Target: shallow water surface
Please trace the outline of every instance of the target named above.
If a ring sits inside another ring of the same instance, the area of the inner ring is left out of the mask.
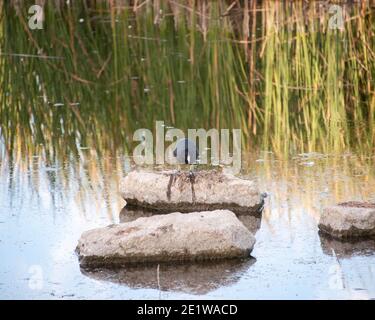
[[[345,17],[345,27],[338,29],[328,27],[332,12],[328,1],[291,2],[273,1],[199,1],[182,3],[177,1],[62,1],[43,1],[43,29],[30,29],[27,22],[29,5],[36,1],[5,1],[0,12],[0,299],[157,298],[257,299],[262,298],[308,299],[375,298],[375,239],[353,243],[341,243],[319,235],[317,224],[323,207],[341,201],[365,200],[375,202],[375,82],[375,9],[371,2],[336,1]],[[260,226],[246,216],[240,219],[256,231],[256,242],[251,259],[203,264],[153,265],[115,270],[81,270],[74,250],[81,233],[88,229],[128,220],[148,213],[123,210],[125,204],[119,195],[119,182],[132,168],[133,132],[142,128],[155,132],[156,121],[163,121],[165,132],[172,128],[181,129],[186,135],[188,129],[241,129],[243,162],[241,176],[257,181],[262,192],[268,193]]]
[[[271,153],[262,151],[254,155],[245,155],[242,175],[247,178],[256,179],[262,191],[269,192],[260,227],[256,233],[256,244],[250,260],[228,261],[204,264],[154,265],[114,270],[81,270],[74,250],[80,235],[84,230],[127,220],[126,210],[122,210],[124,202],[118,195],[118,182],[130,168],[126,158],[100,158],[83,151],[79,158],[47,166],[41,157],[34,157],[28,165],[13,159],[0,163],[0,299],[19,298],[124,298],[128,299],[147,298],[179,298],[238,299],[265,298],[308,299],[375,298],[375,240],[368,240],[355,243],[343,243],[321,236],[318,232],[317,224],[322,206],[345,200],[375,200],[374,157],[363,158],[354,154],[334,155],[309,154],[298,155],[288,160],[279,159]]]

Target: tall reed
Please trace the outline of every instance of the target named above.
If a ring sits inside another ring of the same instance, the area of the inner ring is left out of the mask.
[[[24,154],[41,150],[49,156],[77,154],[80,146],[91,146],[99,152],[131,150],[131,132],[140,127],[152,128],[155,120],[164,120],[166,125],[182,128],[242,128],[245,150],[256,148],[270,149],[282,155],[310,151],[335,152],[352,149],[368,153],[374,151],[375,133],[375,76],[374,9],[369,3],[340,4],[344,17],[344,29],[334,30],[329,28],[329,6],[322,2],[264,2],[155,1],[133,1],[44,2],[45,21],[43,30],[30,30],[27,25],[29,2],[3,4],[0,31],[1,50],[0,65],[1,70],[0,119],[1,134],[8,151],[20,150]]]

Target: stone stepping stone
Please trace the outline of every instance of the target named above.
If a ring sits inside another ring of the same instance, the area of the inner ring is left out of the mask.
[[[375,203],[361,202],[346,202],[344,203],[340,203],[336,205],[325,208],[322,213],[318,226],[321,231],[333,237],[341,239],[367,237],[375,236]]]
[[[254,181],[241,179],[233,175],[223,173],[217,170],[210,170],[208,171],[196,171],[192,173],[188,171],[167,171],[161,172],[131,171],[123,180],[120,187],[121,194],[129,206],[141,207],[156,210],[170,212],[188,212],[227,209],[237,213],[261,215],[264,203],[264,195],[260,193],[258,188]]]
[[[161,214],[160,211],[154,211],[142,208],[137,207],[125,206],[121,211],[119,215],[119,219],[120,223],[124,223],[133,221],[141,217],[149,217]],[[236,214],[237,217],[254,236],[260,228],[261,224],[261,216],[256,215],[242,214]]]
[[[214,211],[187,213],[183,214],[178,212],[141,218],[131,222],[94,229],[84,232],[78,242],[77,251],[81,265],[89,267],[115,266],[134,263],[151,262],[201,261],[228,258],[238,258],[249,257],[255,243],[255,239],[253,235],[238,219],[234,213],[228,210],[218,210]]]

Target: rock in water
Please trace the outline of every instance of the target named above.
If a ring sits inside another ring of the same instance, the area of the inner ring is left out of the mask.
[[[127,204],[134,206],[142,207],[154,210],[171,212],[175,211],[186,212],[226,209],[239,213],[260,214],[263,208],[264,202],[264,196],[259,191],[254,181],[246,180],[214,170],[210,171],[204,171],[188,172],[180,171],[174,172],[170,171],[160,172],[134,171],[130,172],[123,180],[120,188],[122,197],[126,200]]]
[[[255,243],[255,239],[251,232],[238,220],[234,213],[228,210],[218,210],[216,211],[198,212],[183,214],[178,212],[174,213],[143,218],[130,222],[87,231],[82,234],[77,247],[80,262],[82,266],[99,267],[145,262],[196,261],[226,258],[249,257]]]
[[[134,208],[130,206],[126,206],[120,211],[119,219],[120,223],[124,223],[133,221],[141,217],[148,217],[156,215],[161,213],[159,211],[155,211],[149,210],[142,208]],[[252,215],[246,214],[236,214],[237,217],[250,232],[255,235],[260,228],[261,224],[261,216]]]
[[[333,237],[342,239],[345,238],[353,238],[375,236],[375,203],[359,202],[347,202],[345,203],[341,203],[337,205],[331,206],[324,209],[319,222],[319,228],[323,233],[327,233]]]

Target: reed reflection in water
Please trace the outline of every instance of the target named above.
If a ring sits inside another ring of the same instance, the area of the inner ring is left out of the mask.
[[[177,287],[164,284],[163,297],[186,297],[190,295],[216,298],[228,296],[242,298],[345,298],[370,298],[375,296],[372,266],[375,262],[374,250],[372,241],[344,245],[340,247],[328,239],[321,237],[318,232],[317,223],[322,206],[349,199],[375,199],[375,188],[374,157],[362,157],[354,154],[334,155],[299,155],[288,161],[268,152],[260,152],[256,154],[246,154],[244,160],[243,177],[256,179],[262,190],[269,192],[261,225],[256,234],[257,242],[253,254],[256,261],[251,265],[236,272],[235,281],[212,286],[209,282],[198,289],[189,288],[189,280],[182,278]],[[77,161],[66,163],[55,163],[48,167],[38,157],[27,165],[21,162],[1,162],[0,171],[3,178],[0,183],[1,223],[1,239],[0,246],[4,259],[0,276],[4,297],[60,297],[71,294],[78,297],[159,297],[159,288],[138,285],[129,287],[125,278],[117,282],[113,275],[103,274],[103,283],[97,282],[93,285],[92,279],[100,279],[100,273],[87,278],[80,272],[74,249],[81,232],[90,228],[120,222],[120,212],[124,204],[117,191],[119,181],[132,166],[130,161],[120,157],[101,158],[86,154]],[[46,276],[45,291],[38,292],[27,289],[28,267],[35,264],[42,265]],[[345,289],[330,289],[330,279],[338,264],[345,281]],[[155,275],[155,267],[145,271],[151,279]],[[90,180],[92,176],[97,176],[97,180]]]

